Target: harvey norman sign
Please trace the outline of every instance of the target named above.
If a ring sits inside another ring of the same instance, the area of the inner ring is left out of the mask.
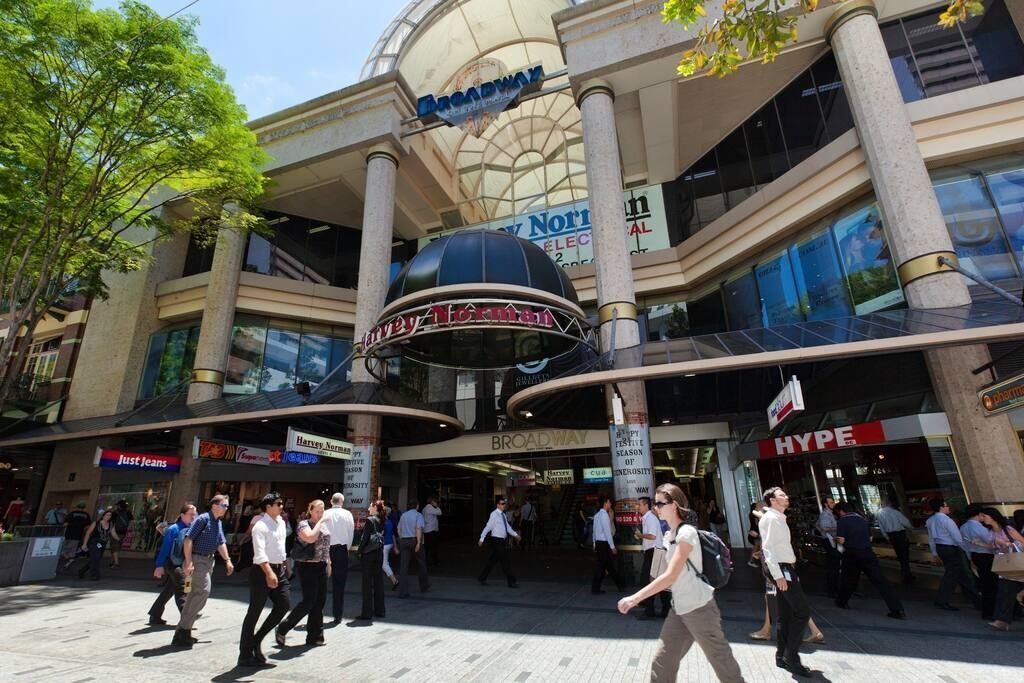
[[[301,431],[288,427],[286,452],[295,452],[315,454],[320,457],[351,460],[353,456],[353,443],[338,439]]]

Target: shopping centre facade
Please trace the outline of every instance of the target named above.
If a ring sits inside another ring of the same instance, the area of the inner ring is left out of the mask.
[[[1015,380],[1024,365],[1020,308],[953,269],[961,268],[1019,294],[1024,261],[1024,5],[986,0],[984,14],[948,31],[936,25],[943,1],[858,0],[829,4],[799,21],[799,41],[770,64],[751,63],[727,78],[679,77],[675,67],[697,31],[661,22],[660,1],[418,0],[385,29],[356,84],[250,123],[268,155],[267,232],[249,235],[223,230],[212,249],[183,237],[152,245],[152,261],[141,272],[109,276],[110,297],[49,321],[34,334],[33,377],[47,352],[51,382],[68,389],[7,413],[24,421],[0,434],[0,460],[11,464],[4,493],[38,518],[57,501],[103,507],[125,498],[136,512],[139,550],[150,542],[146,523],[190,500],[224,490],[241,504],[274,485],[297,510],[341,487],[359,504],[372,494],[399,501],[439,492],[454,514],[446,532],[470,538],[497,495],[536,500],[554,543],[599,493],[616,494],[622,527],[636,519],[632,500],[662,481],[682,482],[694,499],[715,499],[726,511],[730,541],[744,544],[747,509],[763,485],[787,485],[809,519],[825,494],[854,500],[870,511],[892,494],[920,527],[929,497],[1024,506],[1024,408],[1013,408]],[[804,405],[769,431],[768,408],[795,377]],[[984,406],[979,389],[1008,380]]]

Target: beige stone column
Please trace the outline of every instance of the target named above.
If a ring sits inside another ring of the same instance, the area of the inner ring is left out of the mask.
[[[389,144],[380,144],[372,147],[367,156],[367,171],[359,266],[358,291],[354,337],[357,345],[365,333],[374,326],[383,307],[387,291],[393,233],[394,207],[399,151]],[[369,503],[374,497],[379,484],[381,419],[375,416],[355,415],[348,418],[354,446],[353,458],[346,466],[344,489],[346,505],[358,519],[364,517]],[[358,355],[353,359],[352,378],[354,382],[369,382],[376,381],[366,369],[362,356]]]
[[[910,308],[932,308],[958,306],[971,302],[965,277],[937,263],[940,254],[956,261],[954,249],[879,30],[875,6],[871,0],[850,0],[837,7],[826,23],[825,35],[832,45],[877,198],[886,233]],[[991,360],[985,345],[925,351],[933,386],[949,420],[960,472],[970,500],[992,502],[1023,500],[1024,462],[1019,440],[1006,415],[984,417],[975,391],[985,382],[971,371]]]
[[[602,350],[616,349],[616,368],[640,365],[640,340],[631,261],[626,238],[626,219],[623,204],[623,188],[614,111],[614,93],[610,85],[600,80],[584,82],[577,94],[577,105],[581,109],[598,300]],[[639,524],[639,496],[653,496],[654,480],[645,387],[643,382],[630,382],[617,385],[624,409],[624,425],[613,425],[612,402],[616,389],[606,387],[608,417],[611,431],[610,443],[615,487],[616,522],[627,544],[632,535],[631,525]],[[617,312],[615,335],[612,340],[613,318]]]

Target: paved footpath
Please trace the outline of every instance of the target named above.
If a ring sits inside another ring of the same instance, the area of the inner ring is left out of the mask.
[[[641,621],[615,613],[616,593],[592,597],[584,585],[526,582],[516,591],[494,581],[484,588],[469,579],[436,578],[431,592],[402,600],[387,593],[387,618],[360,629],[343,624],[326,630],[327,647],[306,649],[302,630],[289,633],[290,647],[280,650],[269,637],[263,649],[276,667],[257,671],[236,668],[238,633],[248,594],[239,580],[215,577],[213,595],[193,633],[201,639],[191,652],[169,647],[173,627],[148,628],[145,613],[155,594],[154,582],[122,575],[95,583],[65,580],[0,589],[0,681],[59,681],[66,683],[117,681],[396,681],[647,681],[660,621]],[[823,599],[812,599],[814,617],[829,639],[824,646],[807,647],[804,662],[815,671],[816,680],[963,683],[1024,681],[1024,631],[992,634],[970,609],[957,613],[939,612],[923,601],[907,602],[908,621],[887,620],[880,600],[858,600],[857,609],[842,612]],[[747,681],[789,681],[792,677],[774,666],[772,645],[749,640],[746,634],[761,625],[761,596],[751,591],[725,590],[718,595],[727,634]],[[716,680],[703,654],[695,646],[682,662],[679,680],[699,682]],[[358,614],[360,598],[353,592],[346,599],[346,616]],[[358,587],[359,573],[350,575],[351,588]],[[172,602],[165,616],[171,621],[176,615]],[[301,590],[294,585],[293,603]]]

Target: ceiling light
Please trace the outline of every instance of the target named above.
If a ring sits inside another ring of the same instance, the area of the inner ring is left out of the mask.
[[[443,423],[439,423],[439,427],[442,428],[446,428],[447,426],[447,424]]]
[[[689,373],[685,374],[685,377],[694,377],[695,375],[695,373]]]
[[[533,417],[533,413],[527,410],[522,412],[523,417],[524,417],[528,419]]]
[[[662,424],[670,424],[672,420],[666,419],[661,420]]]
[[[169,433],[173,430],[169,429],[165,429],[164,431],[163,429],[163,433]]]
[[[261,423],[265,423],[269,422],[269,418],[265,418],[260,420]]]
[[[314,234],[325,231],[331,229],[331,226],[325,224],[308,230],[308,234]]]

